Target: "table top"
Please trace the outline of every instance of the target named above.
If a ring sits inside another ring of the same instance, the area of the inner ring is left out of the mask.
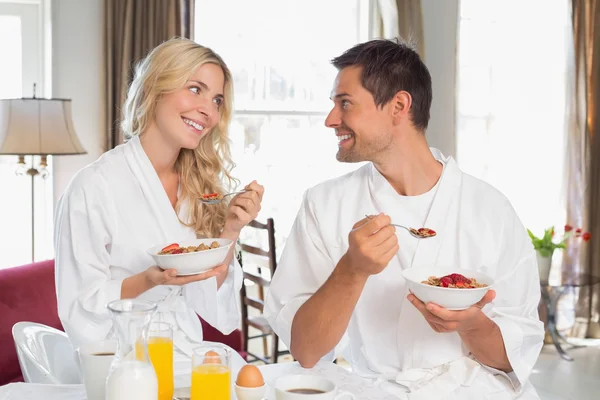
[[[304,369],[297,363],[281,363],[263,366],[259,367],[268,386],[265,400],[275,400],[274,393],[272,389],[277,378],[284,375],[305,374],[312,374],[327,378],[336,383],[338,389],[353,393],[357,400],[393,400],[399,398],[378,387],[370,380],[361,377],[333,363],[321,361],[313,369]],[[86,400],[85,390],[82,384],[68,385],[58,385],[23,383],[13,383],[0,387],[0,400]],[[175,396],[184,396],[189,395],[189,388],[180,388],[176,390]],[[231,399],[236,400],[234,392]]]
[[[560,282],[554,282],[542,281],[540,282],[541,286],[546,287],[574,287],[591,286],[600,283],[600,277],[588,274],[578,274],[580,275],[569,276],[563,277]]]

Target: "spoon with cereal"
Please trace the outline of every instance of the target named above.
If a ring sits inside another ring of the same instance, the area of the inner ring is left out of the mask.
[[[391,225],[405,229],[409,232],[410,235],[416,238],[421,239],[429,238],[435,236],[436,236],[436,232],[432,229],[423,227],[421,228],[416,229],[411,227],[407,227],[402,225],[392,223]],[[365,215],[368,219],[373,218],[371,217],[373,216]]]
[[[242,190],[242,191],[233,192],[221,195],[217,193],[203,194],[200,199],[201,202],[205,204],[218,204],[222,202],[224,198],[230,196],[246,192],[246,190]]]

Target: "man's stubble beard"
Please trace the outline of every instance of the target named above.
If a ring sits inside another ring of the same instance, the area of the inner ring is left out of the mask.
[[[385,136],[383,137],[377,138],[372,142],[363,144],[363,149],[358,145],[355,137],[354,142],[350,149],[346,150],[339,148],[335,158],[340,162],[349,163],[355,163],[367,161],[373,162],[377,162],[378,158],[389,149],[393,140],[391,136]]]

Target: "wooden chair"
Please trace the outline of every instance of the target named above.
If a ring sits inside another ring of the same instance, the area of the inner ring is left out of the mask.
[[[245,229],[251,228],[266,231],[268,242],[268,249],[261,248],[257,245],[251,245],[240,240],[241,253],[237,256],[244,272],[244,278],[241,291],[242,325],[242,330],[244,342],[244,350],[248,355],[248,362],[261,361],[267,364],[276,363],[279,355],[288,354],[289,351],[279,351],[279,339],[262,314],[264,306],[265,290],[269,287],[271,278],[275,272],[277,264],[276,255],[274,222],[272,218],[268,218],[266,224],[254,220],[249,223]],[[263,338],[264,357],[251,353],[248,349],[249,340]],[[258,298],[249,296],[246,289],[246,279],[257,285],[258,293]],[[254,316],[249,316],[249,306],[260,311],[260,315]],[[249,327],[257,329],[261,334],[249,336]],[[271,336],[271,352],[267,352],[267,336]],[[264,270],[268,270],[268,279],[262,275]],[[252,271],[252,266],[256,267],[256,272]]]

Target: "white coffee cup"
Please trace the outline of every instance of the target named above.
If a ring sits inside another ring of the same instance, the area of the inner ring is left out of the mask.
[[[317,400],[335,400],[344,398],[352,400],[356,397],[351,393],[343,391],[338,391],[335,383],[328,379],[314,375],[288,375],[277,379],[275,383],[275,392],[276,400],[306,400],[310,399]],[[312,390],[317,393],[307,393]],[[299,391],[304,390],[304,392]]]
[[[114,355],[117,349],[117,344],[116,340],[104,340],[84,344],[77,349],[80,361],[81,369],[81,373],[85,387],[88,400],[105,400],[106,382],[110,366],[114,358]]]

